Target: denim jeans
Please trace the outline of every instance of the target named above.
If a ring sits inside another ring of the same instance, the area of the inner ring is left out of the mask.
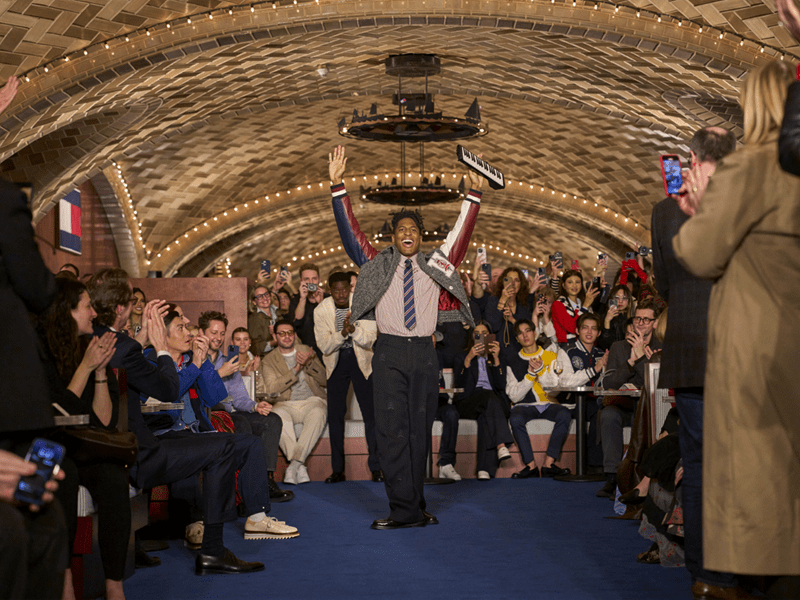
[[[703,468],[703,388],[677,388],[675,392],[675,398],[680,418],[679,431],[679,442],[684,471],[682,481],[683,493],[684,535],[684,546],[686,565],[693,580],[721,587],[732,587],[737,584],[734,574],[707,570],[703,568],[702,480]]]

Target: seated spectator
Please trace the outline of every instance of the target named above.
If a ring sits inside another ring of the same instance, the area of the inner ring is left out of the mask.
[[[608,353],[599,348],[596,343],[602,330],[601,318],[593,313],[585,313],[579,317],[576,325],[578,338],[568,343],[565,351],[569,359],[571,367],[575,372],[584,371],[588,377],[588,384],[594,386],[608,360]],[[596,401],[585,402],[585,417],[589,425],[587,440],[587,462],[590,467],[601,467],[603,457],[597,434],[597,424],[598,406]],[[577,407],[571,411],[573,417],[577,417]]]
[[[584,290],[583,279],[580,271],[570,269],[565,271],[561,279],[560,297],[552,304],[552,317],[557,339],[559,344],[564,344],[569,341],[576,338],[576,323],[579,316],[590,311],[591,306],[600,291],[590,285],[588,290]]]
[[[181,383],[167,339],[167,321],[176,335],[185,324],[175,310],[161,318],[159,309],[164,302],[152,299],[145,307],[145,316],[148,320],[148,338],[153,347],[151,354],[155,363],[149,361],[142,355],[142,345],[121,333],[116,333],[116,350],[108,366],[127,370],[129,430],[136,434],[139,447],[137,459],[129,471],[129,479],[137,487],[147,489],[160,485],[196,481],[199,474],[204,474],[200,500],[205,527],[200,554],[195,561],[196,573],[244,573],[263,569],[263,563],[241,561],[222,545],[223,523],[237,519],[236,511],[230,509],[235,505],[236,469],[241,468],[242,493],[246,511],[253,518],[246,523],[246,531],[260,538],[264,517],[258,522],[259,512],[269,511],[269,497],[258,490],[267,490],[266,475],[259,480],[259,460],[246,462],[247,450],[255,454],[262,453],[261,465],[264,464],[263,451],[257,438],[219,434],[198,436],[188,430],[168,432],[157,438],[145,423],[141,410],[140,397],[154,397],[164,402],[174,402],[190,392],[181,389]],[[125,272],[119,268],[97,272],[88,283],[96,313],[94,336],[120,328],[130,306],[130,289]],[[238,437],[251,447],[243,449],[233,442]],[[186,331],[184,347],[189,348],[193,342]],[[284,524],[274,521],[273,530],[282,529]],[[182,355],[178,350],[175,358],[180,359]]]
[[[321,387],[326,385],[325,369],[312,349],[296,342],[296,336],[292,322],[280,321],[275,326],[275,335],[278,341],[278,352],[269,353],[262,361],[262,376],[266,393],[278,395],[273,410],[283,420],[280,447],[289,464],[284,477],[284,483],[294,484],[310,482],[305,462],[325,428],[327,411],[325,393]],[[304,424],[299,438],[295,436],[294,423]]]
[[[48,359],[45,364],[51,399],[72,414],[89,414],[92,426],[114,431],[119,417],[119,390],[117,382],[107,365],[115,350],[116,338],[112,332],[91,340],[85,350],[80,336],[93,334],[92,320],[96,315],[85,285],[76,280],[58,277],[57,294],[51,306],[39,317],[38,328]],[[65,512],[71,548],[77,532],[78,484],[87,488],[97,508],[98,516],[98,537],[106,587],[106,598],[117,600],[124,599],[123,581],[131,524],[131,517],[126,466],[100,455],[90,459],[74,458],[76,448],[67,435],[58,439],[65,444],[68,456],[75,462],[77,475],[64,482],[56,493]],[[75,598],[70,570],[66,574],[64,599]]]
[[[209,340],[208,359],[217,371],[225,386],[229,400],[222,403],[225,410],[229,413],[237,434],[254,435],[262,441],[269,481],[269,493],[271,502],[283,502],[291,500],[295,495],[291,492],[281,490],[273,478],[277,465],[278,449],[282,426],[281,418],[272,413],[272,405],[265,401],[255,402],[249,395],[239,372],[239,363],[238,346],[236,356],[230,360],[221,350],[226,336],[228,321],[226,315],[213,310],[201,314],[198,320],[198,325],[203,335]]]
[[[638,389],[643,388],[646,366],[653,354],[663,346],[653,335],[658,315],[658,310],[655,304],[649,301],[644,301],[636,308],[632,330],[626,335],[626,340],[615,342],[610,348],[605,377],[603,381],[605,389],[619,389],[626,386]],[[597,492],[597,496],[614,499],[617,476],[617,469],[622,459],[623,447],[623,427],[630,425],[636,399],[623,397],[605,396],[599,418],[599,425],[603,450],[603,466],[607,481],[604,487]]]
[[[144,313],[144,308],[146,304],[146,297],[143,291],[136,286],[133,290],[134,303],[130,318],[131,325],[132,337],[136,337],[142,328],[142,321]]]
[[[462,320],[438,323],[435,330],[441,334],[441,338],[436,345],[436,351],[440,358],[440,369],[451,369],[460,368],[460,362],[463,358],[464,350],[467,346],[471,333],[469,325]],[[470,311],[476,324],[482,320],[481,311],[475,299],[469,298]],[[465,290],[470,290],[472,286],[472,281],[468,273],[464,272],[460,277]]]
[[[559,358],[558,353],[541,349],[536,342],[536,328],[529,319],[521,319],[515,324],[514,331],[518,342],[522,349],[517,353],[508,352],[503,357],[506,369],[506,393],[513,405],[510,412],[510,420],[511,428],[525,466],[521,471],[513,474],[512,478],[521,478],[538,477],[540,472],[535,460],[526,426],[527,422],[533,419],[543,418],[555,422],[541,471],[542,476],[552,476],[569,474],[569,469],[559,467],[555,465],[567,436],[571,419],[569,410],[547,395],[543,388],[556,386],[559,380],[554,371],[553,361],[560,360],[566,370],[569,360]]]
[[[299,266],[300,284],[298,293],[290,304],[289,313],[294,319],[293,323],[297,336],[303,344],[311,347],[321,359],[322,354],[316,342],[314,327],[314,314],[315,310],[326,296],[320,284],[319,268],[314,263],[306,263]]]
[[[494,295],[486,301],[484,312],[486,322],[492,330],[496,332],[501,352],[505,352],[506,348],[510,347],[515,352],[520,349],[513,333],[514,325],[518,320],[523,319],[529,320],[531,316],[528,306],[528,282],[521,270],[515,267],[509,267],[502,271],[494,290]]]
[[[248,330],[250,333],[254,354],[259,357],[271,351],[277,343],[272,334],[271,327],[274,322],[270,307],[271,301],[270,291],[264,285],[257,285],[253,290],[251,300],[251,305],[254,309],[248,316]]]
[[[462,355],[457,366],[454,370],[454,381],[465,390],[458,395],[454,403],[460,418],[477,420],[477,479],[487,480],[495,476],[501,461],[511,458],[507,446],[514,442],[508,424],[509,406],[504,394],[505,380],[500,361],[500,347],[497,341],[488,343],[480,341],[492,333],[484,322],[479,322],[469,340],[466,355]],[[452,445],[453,463],[455,458],[455,439]],[[441,445],[445,445],[443,432]]]
[[[333,272],[329,278],[330,297],[323,300],[315,312],[315,336],[323,355],[327,379],[327,413],[331,451],[332,474],[326,479],[325,483],[335,483],[345,481],[344,433],[348,391],[352,384],[363,419],[368,452],[368,465],[373,481],[379,482],[383,480],[378,453],[374,422],[373,392],[371,376],[372,370],[373,345],[377,336],[377,326],[374,320],[360,320],[354,323],[350,322],[350,308],[351,289],[349,276],[343,272]]]
[[[630,289],[625,285],[616,285],[611,290],[609,294],[609,299],[603,325],[604,326],[597,344],[604,349],[609,349],[614,342],[624,340],[626,335],[626,325],[629,318],[633,315],[634,309],[634,304]]]

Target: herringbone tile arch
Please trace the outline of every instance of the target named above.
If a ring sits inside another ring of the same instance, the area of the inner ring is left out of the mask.
[[[392,208],[362,202],[358,190],[399,174],[401,152],[396,144],[346,140],[338,135],[337,120],[375,104],[388,113],[398,83],[383,72],[387,55],[410,52],[434,53],[442,59],[442,72],[428,81],[439,110],[460,117],[477,96],[489,134],[464,144],[502,168],[510,182],[504,191],[487,191],[473,240],[488,247],[495,267],[515,263],[531,269],[555,249],[591,268],[597,252],[607,252],[617,262],[633,243],[649,245],[650,209],[663,197],[658,158],[664,152],[688,156],[687,140],[697,128],[713,123],[742,133],[737,91],[747,70],[765,60],[796,60],[797,43],[780,24],[772,2],[694,0],[616,3],[575,0],[284,0],[280,2],[22,0],[2,3],[0,10],[0,77],[19,76],[23,81],[16,99],[0,119],[0,158],[4,178],[35,183],[34,217],[39,218],[71,187],[89,177],[102,184],[104,202],[117,202],[127,219],[136,271],[161,270],[167,275],[198,276],[229,260],[232,274],[253,276],[261,258],[295,266],[310,256],[323,270],[350,265],[340,246],[330,208],[326,155],[337,143],[347,144],[348,187],[365,231],[377,232]],[[425,146],[425,176],[438,176],[457,187],[464,171],[456,161],[454,142]],[[459,206],[452,204],[422,209],[429,230],[454,221]],[[420,168],[417,145],[407,145],[407,179],[418,182]],[[406,79],[407,90],[421,90],[422,81]]]

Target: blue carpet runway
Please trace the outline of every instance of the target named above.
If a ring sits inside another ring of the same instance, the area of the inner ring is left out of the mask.
[[[140,570],[124,584],[128,600],[167,598],[193,600],[216,598],[297,600],[370,598],[393,599],[467,599],[672,600],[691,597],[688,571],[636,563],[636,555],[649,547],[649,543],[637,534],[638,522],[603,518],[613,515],[611,501],[594,497],[602,483],[564,483],[546,479],[513,480],[504,479],[487,481],[467,480],[450,485],[426,486],[427,509],[440,519],[440,525],[391,531],[370,530],[371,521],[388,516],[388,504],[383,485],[370,482],[312,483],[291,487],[297,496],[291,502],[274,505],[270,514],[298,528],[301,536],[292,540],[243,540],[244,518],[225,526],[225,543],[240,559],[265,563],[266,571],[244,575],[194,576],[194,555],[176,539],[168,550],[156,553],[163,565]]]

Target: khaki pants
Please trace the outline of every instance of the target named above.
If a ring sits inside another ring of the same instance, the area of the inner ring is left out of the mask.
[[[325,400],[314,395],[304,400],[296,400],[282,401],[275,404],[273,410],[281,419],[283,424],[279,445],[288,462],[295,460],[304,463],[316,444],[325,427],[327,418],[327,404]],[[300,436],[296,438],[294,427],[298,423],[303,424]]]

